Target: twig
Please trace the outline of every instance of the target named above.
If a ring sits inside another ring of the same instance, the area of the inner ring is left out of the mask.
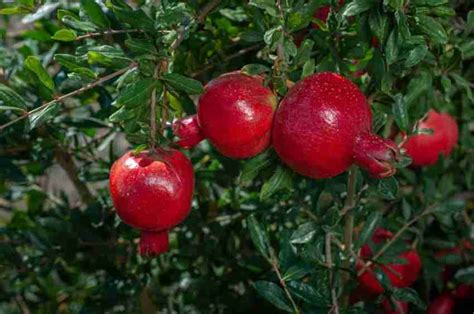
[[[88,38],[104,36],[105,35],[114,35],[118,34],[135,33],[139,33],[143,32],[142,30],[138,29],[130,29],[128,30],[111,30],[100,32],[87,33],[87,34],[79,36],[77,36],[75,40],[78,41]]]
[[[358,169],[354,164],[349,171],[348,178],[347,196],[345,202],[342,212],[344,212],[344,245],[346,254],[352,250],[353,235],[354,221],[354,216],[352,210],[355,205],[356,187],[357,171]],[[345,273],[347,274],[343,274],[342,281],[342,286],[345,287],[350,278],[350,274]],[[344,267],[350,268],[350,259],[346,257],[346,259],[344,262]],[[348,303],[348,296],[343,294],[342,304],[345,305]]]
[[[170,47],[172,51],[176,49],[181,43],[184,39],[185,32],[185,28],[182,26],[180,26],[177,31],[178,32],[178,36],[174,42],[172,43],[171,47]]]
[[[150,150],[153,151],[155,150],[156,140],[157,127],[156,120],[156,89],[155,87],[152,91],[150,99]],[[159,66],[156,66],[154,72],[155,79],[158,75],[159,70]]]
[[[329,270],[329,283],[331,292],[332,308],[330,312],[332,313],[339,314],[339,307],[337,298],[336,289],[334,285],[334,279],[333,266],[332,257],[331,246],[332,238],[331,233],[327,233],[326,235],[325,242],[325,250],[326,262],[328,266]]]
[[[219,0],[213,0],[206,4],[200,12],[196,20],[199,22],[197,23],[202,23],[210,12],[219,5],[221,1]]]
[[[278,264],[278,262],[276,258],[272,253],[271,265],[279,280],[280,284],[282,287],[286,295],[290,301],[292,305],[294,312],[294,313],[298,314],[301,312],[300,311],[295,302],[288,289],[279,269]]]
[[[56,103],[62,102],[64,100],[70,97],[78,95],[99,85],[118,76],[122,75],[122,74],[131,69],[136,67],[137,65],[136,63],[132,63],[131,65],[101,78],[94,82],[86,85],[77,90],[71,92],[61,96],[55,98],[55,99],[45,103],[42,105],[25,113],[19,117],[5,124],[0,126],[0,131],[1,131],[13,124],[26,118],[33,114],[46,108]]]
[[[396,234],[373,256],[372,260],[365,263],[362,269],[358,271],[358,276],[362,275],[372,264],[372,261],[374,261],[375,261],[383,255],[386,251],[410,226],[418,221],[425,216],[430,214],[432,213],[431,208],[427,208],[419,214],[413,218],[400,228]]]
[[[18,306],[20,309],[22,314],[30,314],[31,312],[28,307],[28,306],[25,301],[23,297],[19,294],[18,293],[15,297],[15,300],[18,305]]]

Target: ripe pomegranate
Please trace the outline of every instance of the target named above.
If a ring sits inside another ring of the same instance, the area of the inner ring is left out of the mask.
[[[394,287],[401,288],[410,286],[417,278],[421,269],[421,260],[418,254],[415,250],[410,250],[400,254],[398,258],[403,259],[407,262],[403,264],[387,264],[374,266],[370,266],[359,278],[359,284],[361,289],[370,295],[377,295],[385,292],[382,286],[379,282],[374,272],[374,267],[378,267],[381,271],[385,273]],[[372,237],[372,241],[376,244],[380,244],[385,241],[391,239],[394,235],[389,231],[382,228],[378,228]],[[361,249],[361,259],[368,259],[374,254],[368,244],[365,244]],[[363,265],[359,263],[355,266],[358,270],[362,269]]]
[[[328,17],[331,10],[331,6],[327,5],[321,7],[316,10],[313,16],[314,18],[319,20],[324,23],[326,23]],[[339,0],[338,7],[338,8],[344,5],[345,0]],[[318,29],[320,29],[320,26],[318,24],[314,23],[312,23],[313,28]]]
[[[339,74],[328,72],[323,72],[309,76],[295,84],[288,92],[282,101],[275,115],[272,137],[273,145],[277,153],[285,163],[297,172],[303,175],[314,178],[328,178],[336,176],[343,172],[354,162],[366,170],[374,177],[383,178],[393,175],[396,171],[393,162],[398,158],[398,147],[390,140],[382,138],[372,133],[372,117],[370,107],[366,98],[356,85]]]
[[[402,301],[396,300],[395,300],[393,306],[389,299],[385,298],[382,302],[382,305],[384,310],[383,314],[407,314],[408,312],[408,303]]]
[[[470,300],[474,300],[474,285],[464,284],[460,284],[452,293],[452,294],[455,298],[463,300],[464,299]]]
[[[419,134],[410,136],[403,146],[406,150],[407,155],[412,158],[412,166],[416,167],[433,165],[437,162],[440,154],[446,157],[449,155],[455,146],[458,140],[458,129],[456,121],[447,113],[439,113],[433,110],[430,110],[426,119],[421,121],[419,124],[419,130],[432,130],[432,134]]]
[[[174,128],[176,133],[181,139],[177,144],[187,148],[196,144],[203,137],[208,138],[217,150],[225,156],[232,158],[246,158],[255,156],[267,148],[270,144],[271,131],[277,100],[271,89],[263,85],[263,78],[259,76],[251,76],[238,72],[231,72],[220,76],[208,83],[203,94],[199,98],[197,115],[176,122]]]
[[[131,151],[124,155],[113,164],[110,174],[110,189],[113,203],[119,216],[126,224],[141,230],[139,249],[141,255],[148,256],[158,255],[168,250],[168,230],[183,221],[190,211],[194,184],[194,176],[192,164],[183,153],[177,150],[169,150],[159,149],[155,151],[144,151],[135,155]]]
[[[453,310],[455,305],[455,301],[453,297],[448,293],[443,293],[432,301],[428,308],[426,312],[426,314],[449,314],[453,313]]]

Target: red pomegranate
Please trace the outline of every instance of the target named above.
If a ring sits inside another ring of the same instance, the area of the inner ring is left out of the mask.
[[[313,16],[314,18],[319,20],[323,23],[326,23],[328,17],[331,10],[331,6],[327,5],[321,7],[316,10]],[[339,0],[338,7],[338,8],[344,5],[345,0]],[[320,29],[320,27],[318,24],[314,23],[312,23],[312,26],[316,29]]]
[[[426,314],[449,314],[453,313],[453,310],[455,305],[455,301],[453,297],[448,293],[443,293],[432,301],[428,308],[426,312]]]
[[[383,314],[407,314],[408,312],[408,303],[402,301],[396,300],[395,300],[393,305],[390,301],[386,298],[382,301],[382,305],[384,310]]]
[[[309,76],[295,84],[289,91],[282,101],[275,115],[272,137],[273,145],[277,153],[285,163],[297,172],[303,175],[314,178],[328,178],[336,176],[343,172],[354,162],[366,170],[374,177],[381,178],[393,175],[396,171],[393,162],[398,158],[398,147],[390,140],[382,138],[372,133],[372,117],[370,107],[366,98],[356,85],[349,80],[338,74],[329,72],[324,72]]]
[[[262,76],[251,76],[238,72],[231,72],[220,76],[208,83],[203,94],[199,98],[197,115],[176,122],[174,128],[181,140],[177,144],[187,148],[204,137],[208,139],[222,155],[232,158],[248,158],[257,155],[269,146],[274,113],[277,104],[277,100],[271,89],[265,86]],[[202,135],[198,135],[199,129]]]
[[[387,264],[374,266],[370,266],[359,278],[359,284],[361,289],[369,295],[377,295],[385,292],[382,286],[379,282],[374,272],[374,267],[378,267],[381,271],[385,273],[394,287],[399,288],[407,287],[415,282],[421,269],[421,260],[418,254],[415,250],[412,250],[401,253],[399,256],[400,259],[404,259],[407,263],[399,264]],[[372,240],[375,244],[380,244],[387,240],[391,239],[394,235],[389,231],[379,227],[374,233]],[[365,244],[361,250],[361,259],[368,259],[374,254],[368,244]],[[362,269],[363,265],[359,263],[355,266],[358,270]]]
[[[110,188],[112,199],[118,215],[127,224],[142,231],[139,246],[141,255],[147,256],[158,255],[168,250],[168,230],[183,221],[190,211],[194,184],[194,176],[192,164],[183,153],[177,150],[169,150],[159,149],[154,152],[144,151],[135,155],[131,151],[125,154],[113,164],[110,174]]]
[[[452,294],[455,298],[463,300],[465,299],[470,300],[474,300],[474,285],[464,284],[460,284],[452,293]]]
[[[432,134],[419,134],[410,136],[403,146],[406,150],[407,155],[412,158],[412,166],[416,167],[433,165],[437,162],[440,154],[446,157],[449,155],[455,146],[458,140],[458,129],[456,121],[447,113],[439,113],[433,110],[430,110],[426,118],[419,123],[419,130],[431,130]]]

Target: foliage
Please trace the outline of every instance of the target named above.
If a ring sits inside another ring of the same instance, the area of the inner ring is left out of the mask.
[[[474,77],[474,13],[468,1],[452,0],[353,0],[337,6],[338,1],[266,0],[235,1],[126,1],[118,0],[44,1],[22,0],[0,4],[2,19],[0,50],[0,200],[3,220],[0,230],[0,313],[103,312],[224,313],[264,313],[277,312],[327,313],[334,305],[333,292],[340,307],[355,313],[372,312],[382,299],[348,306],[347,296],[356,285],[355,263],[349,252],[336,243],[344,243],[344,221],[349,214],[354,220],[354,253],[367,241],[378,225],[396,232],[405,226],[407,230],[376,262],[393,261],[399,251],[413,244],[423,258],[423,274],[413,288],[397,289],[387,286],[386,296],[410,302],[410,311],[420,314],[430,297],[445,289],[440,274],[446,264],[456,271],[453,282],[473,281],[473,252],[436,258],[434,252],[458,245],[462,239],[474,238],[472,220],[474,177],[473,97],[471,88]],[[247,161],[230,160],[218,154],[206,141],[189,153],[196,171],[196,190],[191,216],[171,234],[171,252],[152,260],[137,256],[137,232],[120,222],[114,213],[107,189],[108,169],[123,151],[123,134],[132,148],[141,149],[150,144],[150,102],[156,100],[157,140],[160,146],[173,144],[169,121],[195,112],[195,103],[204,83],[222,73],[241,69],[250,74],[262,74],[281,97],[287,92],[287,80],[295,81],[317,71],[337,71],[355,81],[372,102],[375,132],[391,138],[401,130],[408,134],[416,133],[416,122],[431,108],[451,113],[459,123],[460,140],[453,154],[427,169],[409,169],[409,160],[402,160],[396,177],[376,181],[356,169],[332,179],[312,180],[296,175],[283,166],[271,149]],[[71,190],[54,193],[43,183],[57,165],[63,169],[74,186],[80,201],[71,198]],[[313,18],[316,7],[332,5],[327,24]],[[348,181],[354,184],[355,190],[348,189]]]

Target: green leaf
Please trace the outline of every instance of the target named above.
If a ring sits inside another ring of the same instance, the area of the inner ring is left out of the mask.
[[[417,26],[419,27],[421,31],[430,37],[434,43],[443,44],[447,44],[448,38],[446,32],[441,24],[437,22],[434,18],[424,15],[420,15],[415,18],[417,22]]]
[[[425,303],[422,301],[418,294],[414,289],[410,288],[406,288],[396,289],[394,287],[392,296],[394,297],[398,300],[406,302],[412,303],[416,306],[421,309],[425,309],[426,307]]]
[[[102,10],[99,4],[96,3],[95,0],[81,0],[81,6],[87,15],[87,16],[91,22],[98,26],[102,28],[109,28],[110,26],[110,22],[107,17]]]
[[[32,130],[37,127],[56,116],[59,111],[60,107],[59,103],[54,103],[39,111],[33,113],[28,117],[29,121],[29,130]]]
[[[399,46],[400,46],[398,38],[399,37],[397,28],[393,29],[388,38],[385,49],[386,60],[388,65],[394,64],[397,61],[399,52]]]
[[[343,11],[341,12],[342,16],[350,17],[364,12],[368,10],[373,6],[375,2],[371,0],[355,0],[350,3],[344,7]]]
[[[258,221],[252,213],[247,219],[247,224],[251,239],[254,244],[260,253],[262,255],[268,260],[270,260],[270,249],[271,249],[267,235],[261,224]]]
[[[459,269],[456,273],[454,277],[457,281],[465,283],[472,284],[474,283],[474,266],[469,266],[469,267],[461,269]]]
[[[456,213],[462,211],[465,207],[465,201],[461,199],[453,199],[442,203],[438,206],[434,207],[431,211],[435,212],[439,212],[445,214],[449,214]]]
[[[52,79],[47,72],[43,67],[41,63],[37,58],[33,56],[29,56],[25,61],[25,67],[31,71],[37,76],[41,83],[51,91],[54,91],[55,87],[55,85]]]
[[[466,29],[467,32],[469,32],[473,30],[474,28],[474,10],[470,10],[467,16]]]
[[[1,104],[10,107],[14,107],[14,108],[23,110],[27,109],[26,102],[20,95],[6,85],[0,83],[0,98]]]
[[[268,198],[276,192],[283,189],[287,189],[291,188],[292,184],[293,173],[287,168],[279,165],[275,172],[269,180],[264,183],[260,192],[260,200],[264,200]]]
[[[169,73],[162,76],[161,79],[170,85],[174,88],[185,93],[193,95],[201,94],[204,90],[202,84],[198,81],[184,76],[176,73]]]
[[[61,20],[63,23],[74,29],[85,32],[93,32],[97,30],[97,27],[93,24],[89,22],[79,20],[70,15],[65,15]]]
[[[306,77],[314,73],[315,71],[315,61],[314,59],[310,59],[306,61],[303,66],[301,77],[302,78]]]
[[[397,180],[393,177],[388,177],[390,178],[380,179],[377,188],[378,191],[384,199],[389,200],[395,200],[397,197],[399,189]]]
[[[293,244],[303,244],[308,242],[312,240],[314,237],[318,229],[317,225],[316,225],[312,222],[308,222],[301,225],[295,230],[291,236],[290,241]]]
[[[144,11],[140,9],[136,10],[132,10],[120,8],[114,5],[113,10],[118,20],[128,24],[135,28],[150,32],[155,32],[154,22]]]
[[[461,51],[463,60],[469,60],[474,58],[474,40],[468,40],[468,41],[464,43],[459,47]]]
[[[291,293],[306,303],[319,306],[327,306],[328,304],[327,299],[319,293],[317,289],[310,285],[306,283],[298,281],[291,281],[286,285]]]
[[[126,86],[120,93],[118,98],[116,99],[115,104],[118,106],[125,106],[129,108],[139,106],[146,106],[151,95],[152,90],[156,88],[161,90],[162,86],[156,79],[150,78],[144,78],[146,79],[141,79],[133,83]]]
[[[27,13],[31,12],[32,9],[28,7],[24,6],[18,6],[16,7],[9,7],[1,9],[0,10],[0,15],[13,15]]]
[[[308,61],[310,60],[311,55],[314,44],[314,41],[310,39],[305,39],[298,50],[297,54],[294,59],[294,65],[297,66],[304,64]]]
[[[262,170],[266,168],[272,164],[272,157],[269,150],[267,150],[262,153],[246,161],[242,169],[240,176],[240,182],[243,184],[247,184],[252,182],[258,175]]]
[[[279,11],[274,0],[249,0],[248,4],[259,8],[265,10],[266,13],[274,17],[278,17],[279,15]]]
[[[313,271],[314,267],[314,266],[303,263],[300,262],[289,267],[286,271],[282,276],[284,281],[297,280],[302,278],[309,274]]]
[[[392,112],[394,116],[395,120],[395,121],[400,129],[404,131],[408,130],[409,124],[407,106],[404,99],[403,95],[399,94],[398,94],[393,97],[394,101],[392,105]]]
[[[58,31],[50,38],[54,40],[69,42],[67,41],[72,41],[76,40],[77,36],[77,35],[75,32],[75,31],[68,29],[62,29]]]
[[[411,67],[417,64],[423,60],[426,56],[428,52],[428,47],[425,45],[419,45],[413,49],[409,52],[406,60],[405,61],[405,67]]]
[[[259,75],[270,71],[269,67],[259,64],[248,64],[243,67],[242,66],[241,72],[250,75]]]
[[[386,35],[388,31],[388,21],[387,14],[383,13],[381,13],[378,9],[374,8],[375,9],[372,9],[369,15],[369,24],[370,28],[375,36],[380,40],[383,42],[386,37]]]
[[[373,233],[378,226],[382,218],[382,214],[380,211],[376,211],[371,213],[364,224],[363,230],[360,234],[356,247],[360,248],[363,245],[368,242],[371,238]]]
[[[156,53],[156,49],[152,42],[149,41],[151,40],[145,39],[132,38],[130,39],[125,40],[125,44],[135,53],[140,54],[154,54]]]
[[[293,312],[292,308],[288,300],[287,300],[283,291],[279,286],[271,282],[265,281],[258,281],[253,284],[258,293],[269,302],[281,310],[288,312]]]
[[[66,54],[55,54],[54,56],[54,60],[61,65],[65,67],[69,70],[73,71],[77,68],[85,67],[87,64],[86,62],[75,56]]]

